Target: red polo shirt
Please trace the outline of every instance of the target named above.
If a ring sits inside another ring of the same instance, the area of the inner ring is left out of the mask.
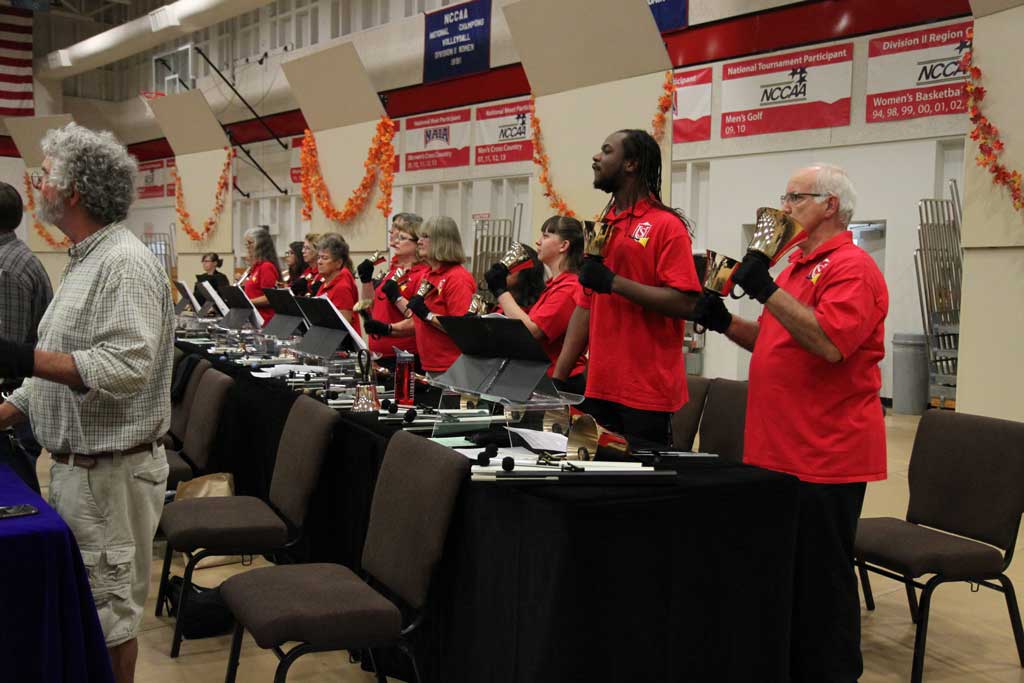
[[[323,282],[320,276],[316,265],[311,265],[306,268],[301,277],[307,281],[307,296],[314,296]]]
[[[563,272],[548,281],[542,293],[529,312],[529,317],[541,330],[545,336],[542,345],[552,363],[547,374],[551,375],[562,348],[569,321],[576,306],[576,300],[582,288],[575,273]],[[586,366],[584,356],[580,355],[569,376],[575,376],[583,372]]]
[[[353,274],[346,268],[342,267],[329,282],[325,282],[318,291],[318,295],[329,299],[339,311],[347,311],[352,314],[355,304],[358,300],[358,291]],[[358,315],[353,314],[351,323],[356,332],[361,334],[361,323]]]
[[[442,264],[438,269],[430,271],[423,277],[434,285],[434,290],[424,298],[429,310],[438,316],[461,316],[467,312],[477,285],[472,275],[460,264]],[[432,372],[444,372],[459,357],[460,351],[448,335],[414,315],[416,344],[422,366],[426,370]]]
[[[280,276],[277,266],[269,261],[257,261],[250,269],[243,284],[244,291],[249,300],[264,296],[263,288],[275,288]],[[264,324],[270,321],[275,314],[273,308],[268,305],[261,305],[256,308],[264,320]]]
[[[372,318],[381,322],[392,324],[400,322],[405,319],[397,307],[388,300],[381,290],[381,286],[394,272],[397,266],[392,259],[392,264],[381,283],[375,290],[372,311]],[[399,337],[388,336],[378,337],[371,335],[369,341],[369,349],[383,357],[395,357],[394,347],[413,353],[417,351],[415,336]],[[415,294],[421,279],[430,269],[425,264],[419,263],[413,266],[405,277],[405,281],[398,286],[403,296],[407,300]]]
[[[776,280],[778,286],[812,309],[824,333],[840,351],[844,360],[833,364],[803,348],[766,308],[763,313],[750,365],[745,435],[745,463],[792,474],[804,481],[816,483],[841,483],[874,481],[886,478],[886,441],[882,407],[879,398],[881,379],[879,364],[884,356],[884,322],[888,309],[888,294],[884,278],[870,255],[852,243],[852,233],[845,232],[828,240],[807,256],[798,247],[785,271]]]
[[[673,413],[688,401],[683,347],[685,320],[670,318],[644,308],[619,295],[588,293],[582,289],[577,304],[590,310],[589,345],[586,396],[610,401],[635,409]],[[642,200],[629,209],[618,213],[613,207],[604,220],[615,227],[605,249],[604,262],[616,274],[646,285],[672,288],[685,292],[699,292],[701,288],[694,265],[691,241],[686,226],[674,213],[651,205],[648,201]]]

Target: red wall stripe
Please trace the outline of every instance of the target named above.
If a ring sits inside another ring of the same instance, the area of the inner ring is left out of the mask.
[[[885,0],[815,0],[683,29],[663,36],[672,64],[677,67],[736,58],[948,19],[972,14],[968,0]],[[399,117],[529,94],[529,84],[521,63],[493,68],[487,72],[438,83],[417,85],[384,92],[388,116]],[[305,121],[299,109],[264,117],[269,126],[281,138],[301,134],[305,127]],[[228,126],[236,140],[244,144],[267,140],[271,137],[256,119],[234,123]],[[129,145],[129,150],[142,161],[174,155],[165,139],[159,139]],[[0,138],[0,156],[17,156],[9,139]]]

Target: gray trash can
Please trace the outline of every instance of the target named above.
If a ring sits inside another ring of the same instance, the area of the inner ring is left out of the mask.
[[[928,385],[929,379],[926,343],[927,335],[919,334],[895,333],[893,337],[893,410],[897,413],[921,415],[926,408],[928,401]]]

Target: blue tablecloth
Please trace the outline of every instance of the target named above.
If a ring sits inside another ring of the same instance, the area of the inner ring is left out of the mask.
[[[59,683],[64,682],[113,683],[109,659],[78,546],[68,527],[55,511],[20,481],[6,465],[0,465],[0,505],[31,504],[40,511],[34,515],[0,520],[0,681]]]

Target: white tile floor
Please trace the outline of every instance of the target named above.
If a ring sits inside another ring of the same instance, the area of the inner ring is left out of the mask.
[[[1024,683],[1024,669],[1020,668],[1002,594],[984,588],[973,594],[967,584],[950,584],[937,589],[932,603],[925,671],[926,683],[1000,682]],[[152,585],[140,642],[140,659],[137,671],[137,683],[219,683],[224,677],[230,636],[183,642],[181,657],[172,661],[168,656],[174,621],[152,616],[164,544],[158,543],[152,570]],[[895,683],[909,680],[915,628],[910,619],[903,585],[873,574],[872,581],[877,610],[862,613],[862,633],[865,670],[862,683]],[[887,416],[889,480],[868,486],[863,516],[904,516],[907,504],[907,469],[918,418],[905,416]],[[289,682],[370,683],[374,678],[348,662],[347,653],[329,653],[304,656],[290,669]],[[238,681],[249,682],[272,681],[277,661],[271,652],[262,650],[247,636],[242,652]],[[229,574],[246,570],[240,564],[197,570],[195,580],[199,585],[216,586]],[[1012,565],[1009,574],[1024,599],[1024,557]],[[41,482],[48,481],[48,463],[40,459]],[[174,572],[180,574],[184,567],[176,561]]]

